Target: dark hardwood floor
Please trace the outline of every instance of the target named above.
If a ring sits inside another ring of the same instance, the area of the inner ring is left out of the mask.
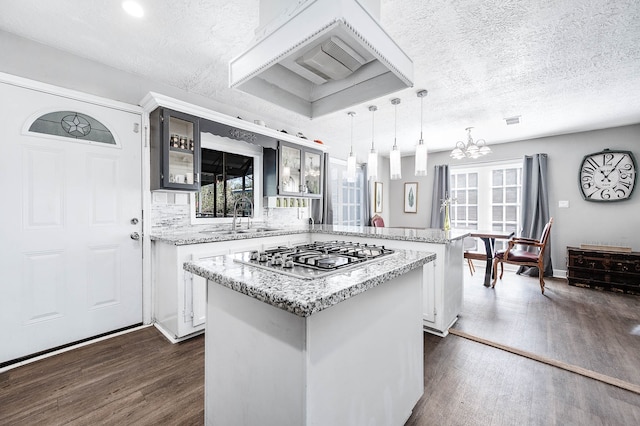
[[[425,334],[425,392],[406,425],[640,425],[640,395],[573,373],[469,340],[451,335],[443,339]],[[640,385],[640,297],[571,287],[563,279],[546,279],[545,295],[541,295],[537,278],[522,277],[507,271],[494,290],[483,287],[481,266],[473,277],[465,270],[465,293],[463,311],[454,328],[470,334]]]
[[[199,425],[203,423],[203,365],[204,341],[202,336],[172,346],[155,328],[146,328],[0,373],[0,425],[109,425]],[[640,421],[640,395],[575,374],[453,335],[443,338],[425,334],[425,392],[406,425],[638,425]],[[455,328],[477,336],[589,369],[640,385],[640,297],[569,287],[564,280],[547,280],[546,294],[541,296],[536,278],[520,277],[508,272],[494,290],[483,287],[481,274],[469,275],[466,269],[464,308]]]
[[[0,425],[202,425],[204,417],[204,338],[200,336],[175,345],[170,344],[154,327],[148,327],[13,369],[0,374]]]

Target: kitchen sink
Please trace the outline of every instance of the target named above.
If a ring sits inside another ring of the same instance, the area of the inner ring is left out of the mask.
[[[264,232],[275,231],[279,231],[282,229],[278,228],[274,228],[262,227],[260,228],[252,228],[244,230],[242,231],[245,232]]]
[[[250,233],[257,233],[273,231],[280,231],[280,228],[259,227],[257,228],[242,229],[232,230],[216,230],[200,231],[204,234],[227,235],[241,234]]]

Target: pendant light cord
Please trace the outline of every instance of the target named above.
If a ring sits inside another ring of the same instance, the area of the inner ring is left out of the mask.
[[[350,152],[350,156],[353,155],[353,121],[355,113],[353,112],[348,112],[348,116],[349,114],[351,118],[351,139]]]
[[[428,92],[427,90],[421,90],[417,92],[417,96],[420,97],[421,101],[421,118],[420,116],[421,132],[420,137],[419,144],[423,144],[424,143],[423,138],[423,105],[424,97],[427,96]]]
[[[423,101],[424,97],[421,97],[421,121],[420,119],[421,125],[421,133],[420,140],[422,144],[423,138]]]
[[[393,148],[396,149],[397,149],[397,103],[395,103],[394,106],[394,144]]]
[[[374,144],[375,126],[375,111],[377,111],[377,106],[373,105],[371,106],[369,106],[369,111],[373,112],[372,113],[372,139],[371,152],[374,152],[375,150]]]

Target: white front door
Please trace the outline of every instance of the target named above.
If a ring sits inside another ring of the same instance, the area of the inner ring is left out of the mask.
[[[142,234],[141,179],[141,114],[0,82],[0,180],[2,184],[0,216],[0,317],[3,334],[0,349],[0,363],[9,361],[142,322],[142,239],[133,239],[131,233]]]

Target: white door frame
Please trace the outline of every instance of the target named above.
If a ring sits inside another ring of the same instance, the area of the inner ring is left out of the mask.
[[[151,258],[150,254],[151,246],[149,238],[150,225],[148,219],[151,203],[150,180],[149,173],[150,169],[149,124],[148,116],[141,107],[81,92],[52,85],[0,72],[0,82],[24,88],[35,90],[54,95],[140,115],[143,129],[141,128],[143,144],[141,150],[141,184],[140,193],[142,201],[143,218],[142,227],[143,236],[142,243],[142,299],[143,303],[142,310],[144,324],[151,324],[152,293],[151,288]]]

